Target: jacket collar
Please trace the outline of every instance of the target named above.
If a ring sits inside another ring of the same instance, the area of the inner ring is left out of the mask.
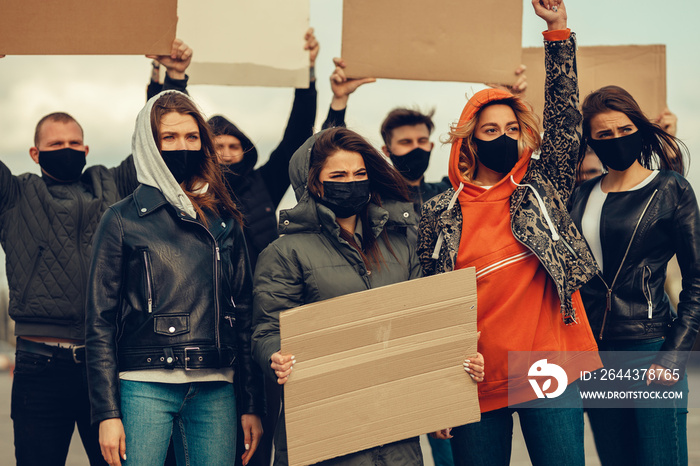
[[[162,206],[169,204],[163,195],[161,191],[154,187],[141,184],[136,189],[133,194],[133,198],[136,206],[139,217],[143,217],[153,212]]]

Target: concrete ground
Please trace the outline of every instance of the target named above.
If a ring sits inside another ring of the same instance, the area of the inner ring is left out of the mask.
[[[8,465],[15,464],[12,425],[10,417],[10,399],[12,379],[10,372],[0,372],[0,465]],[[700,394],[696,394],[694,399],[691,391],[690,404],[696,408],[691,407],[688,420],[689,465],[700,465]],[[524,441],[517,422],[515,422],[511,466],[526,466],[530,464]],[[76,431],[73,440],[66,466],[87,466],[88,462]],[[586,426],[585,440],[586,454],[586,465],[600,465],[596,454],[590,429]],[[700,366],[696,370],[690,371],[689,387],[700,387]],[[432,460],[427,453],[425,460],[426,466],[433,466]],[[430,451],[427,441],[423,438],[422,443],[425,452]],[[37,448],[41,444],[37,442]]]

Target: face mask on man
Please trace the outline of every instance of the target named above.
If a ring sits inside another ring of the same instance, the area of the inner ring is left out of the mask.
[[[203,157],[203,153],[201,149],[197,150],[178,150],[162,151],[161,154],[166,165],[174,177],[177,183],[179,184],[188,179],[195,169],[199,162]]]
[[[39,151],[39,164],[44,171],[51,177],[59,181],[66,182],[71,182],[79,179],[86,164],[86,152],[77,150],[70,148],[64,148],[59,150],[49,151]]]
[[[321,203],[333,211],[337,218],[348,218],[360,213],[370,200],[370,184],[369,180],[364,180],[360,181],[344,182],[323,181],[324,194],[320,199]]]
[[[427,169],[429,162],[431,152],[418,147],[402,156],[390,154],[390,158],[394,166],[402,176],[409,180],[414,181],[419,180],[423,175]]]
[[[599,140],[589,139],[588,144],[596,154],[604,165],[611,169],[618,171],[623,171],[631,167],[634,162],[638,159],[644,146],[640,130],[634,133],[621,137],[610,139],[603,139]]]
[[[498,173],[509,173],[517,163],[518,159],[518,141],[504,134],[499,137],[490,141],[485,141],[475,138],[473,140],[477,148],[476,158],[486,167]]]

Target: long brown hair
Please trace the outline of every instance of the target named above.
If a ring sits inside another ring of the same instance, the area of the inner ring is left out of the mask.
[[[308,184],[309,193],[317,198],[321,198],[322,186],[320,179],[320,173],[328,157],[341,150],[360,153],[364,161],[370,185],[371,202],[377,205],[382,206],[382,200],[408,201],[408,189],[404,179],[369,142],[357,133],[342,127],[338,127],[323,131],[316,140],[311,151]],[[368,268],[375,268],[380,269],[382,263],[386,264],[370,224],[367,206],[359,215],[362,221],[363,233],[363,249],[354,242],[353,232],[347,232],[341,228],[340,232],[341,237],[357,249]],[[396,257],[392,249],[385,228],[380,235],[390,252]]]
[[[154,139],[160,152],[160,121],[164,115],[174,112],[184,115],[191,115],[196,122],[199,130],[203,156],[188,179],[184,181],[184,191],[192,203],[198,217],[208,227],[207,217],[204,212],[205,209],[220,215],[227,211],[237,222],[242,223],[243,218],[227,190],[218,162],[213,142],[214,138],[204,118],[192,100],[180,93],[167,93],[162,96],[154,103],[151,113],[151,127]],[[204,182],[209,184],[208,189],[204,193],[197,192]]]
[[[443,143],[454,143],[457,139],[462,139],[462,145],[460,149],[459,170],[466,180],[473,180],[477,175],[478,166],[476,157],[477,149],[474,140],[474,135],[478,121],[484,109],[493,105],[506,105],[512,109],[520,127],[520,136],[518,140],[518,156],[520,157],[526,149],[538,150],[541,144],[541,138],[538,127],[538,119],[527,103],[516,97],[510,97],[491,101],[481,107],[471,119],[462,125],[453,124],[447,137]]]
[[[583,137],[580,149],[580,159],[583,159],[591,134],[591,119],[602,112],[617,111],[623,113],[634,123],[642,137],[642,151],[638,159],[639,163],[647,169],[659,168],[673,170],[684,176],[685,169],[684,156],[687,157],[687,147],[678,139],[667,132],[647,118],[634,98],[623,88],[616,86],[605,86],[587,95],[582,105],[583,121]]]

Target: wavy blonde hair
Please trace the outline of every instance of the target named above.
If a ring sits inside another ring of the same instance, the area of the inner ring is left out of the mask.
[[[532,110],[530,106],[520,99],[515,97],[492,101],[482,106],[470,120],[463,124],[455,123],[451,125],[449,133],[443,142],[453,144],[458,140],[462,138],[458,167],[460,172],[465,179],[469,181],[473,180],[477,174],[476,145],[473,140],[476,127],[481,114],[484,109],[493,105],[508,105],[513,111],[520,127],[520,136],[518,140],[518,157],[520,158],[526,149],[530,149],[534,152],[538,150],[541,144],[541,138],[539,130],[539,120]]]

